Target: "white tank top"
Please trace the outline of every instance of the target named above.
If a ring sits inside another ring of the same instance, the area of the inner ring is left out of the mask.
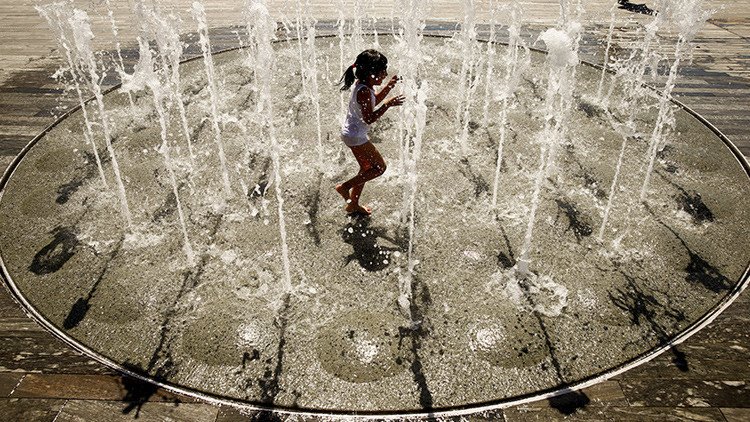
[[[373,90],[363,83],[357,81],[357,83],[352,90],[346,118],[342,126],[342,136],[358,139],[367,139],[367,133],[370,126],[364,122],[361,107],[357,101],[357,94],[361,88],[367,89],[370,93],[373,110],[376,104],[376,98]]]

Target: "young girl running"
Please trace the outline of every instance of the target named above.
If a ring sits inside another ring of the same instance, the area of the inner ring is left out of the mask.
[[[342,140],[352,151],[360,167],[358,174],[349,180],[335,187],[336,191],[346,200],[345,212],[368,215],[372,213],[370,209],[359,204],[359,200],[365,183],[383,174],[386,169],[386,165],[378,150],[369,140],[367,133],[370,125],[379,119],[390,107],[399,106],[404,103],[405,97],[401,95],[383,101],[399,79],[395,74],[377,94],[372,87],[380,85],[387,75],[387,58],[378,51],[372,49],[361,52],[357,57],[355,62],[346,70],[341,79],[342,85],[341,91],[349,89],[355,81],[355,76],[357,81],[353,89],[341,135]],[[382,102],[381,107],[375,107]]]

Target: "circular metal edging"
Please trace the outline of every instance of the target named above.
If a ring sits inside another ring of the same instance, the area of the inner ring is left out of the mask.
[[[732,290],[719,301],[716,306],[664,344],[656,347],[620,365],[591,376],[580,381],[510,398],[422,411],[396,412],[325,410],[268,406],[263,404],[246,402],[169,383],[131,370],[84,345],[61,330],[50,322],[29,303],[15,284],[9,274],[0,250],[0,275],[11,296],[28,316],[57,338],[78,352],[120,373],[157,386],[171,392],[199,399],[214,405],[227,405],[249,412],[255,411],[314,417],[333,417],[351,419],[388,419],[450,417],[497,410],[559,396],[600,383],[652,360],[672,347],[680,344],[709,324],[737,299],[750,283],[750,262]],[[80,103],[64,113],[29,142],[14,159],[5,171],[0,181],[0,203],[8,181],[28,151],[58,124],[81,108]],[[694,117],[716,134],[729,149],[742,167],[750,182],[750,163],[728,137],[701,115],[674,97],[669,100]],[[601,65],[581,60],[582,64],[614,74],[614,72]],[[232,47],[211,53],[216,55],[244,48]],[[452,36],[440,34],[422,34],[426,37],[437,38],[451,38]],[[104,91],[103,96],[122,87],[120,83]],[[202,54],[179,62],[184,63],[203,58]],[[530,51],[546,54],[546,51],[533,47],[528,47]],[[299,38],[286,38],[273,43],[291,42]],[[318,36],[315,38],[334,38],[336,34]],[[88,103],[95,98],[91,97],[83,103]],[[642,84],[656,91],[655,87]],[[483,38],[476,41],[487,43]]]

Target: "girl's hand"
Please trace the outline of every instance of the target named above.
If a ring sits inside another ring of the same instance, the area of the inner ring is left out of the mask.
[[[405,96],[401,95],[398,95],[387,100],[386,105],[389,107],[398,106],[402,105],[405,101]]]
[[[397,84],[397,82],[401,80],[401,78],[396,75],[394,75],[390,80],[387,85],[388,88],[391,89]]]

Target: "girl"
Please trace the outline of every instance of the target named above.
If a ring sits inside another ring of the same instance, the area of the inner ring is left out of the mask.
[[[345,212],[369,215],[372,210],[359,204],[359,199],[366,182],[383,174],[386,169],[385,162],[377,149],[369,140],[367,133],[370,125],[376,121],[391,107],[403,105],[405,97],[401,95],[382,101],[399,80],[398,76],[393,76],[385,87],[376,94],[373,87],[381,84],[387,75],[387,58],[378,51],[372,49],[361,52],[357,57],[355,62],[346,70],[341,79],[342,91],[349,89],[355,81],[356,76],[357,82],[353,89],[341,135],[342,140],[352,151],[360,167],[359,173],[349,180],[335,187],[336,191],[346,200]],[[382,102],[378,109],[374,107]]]

